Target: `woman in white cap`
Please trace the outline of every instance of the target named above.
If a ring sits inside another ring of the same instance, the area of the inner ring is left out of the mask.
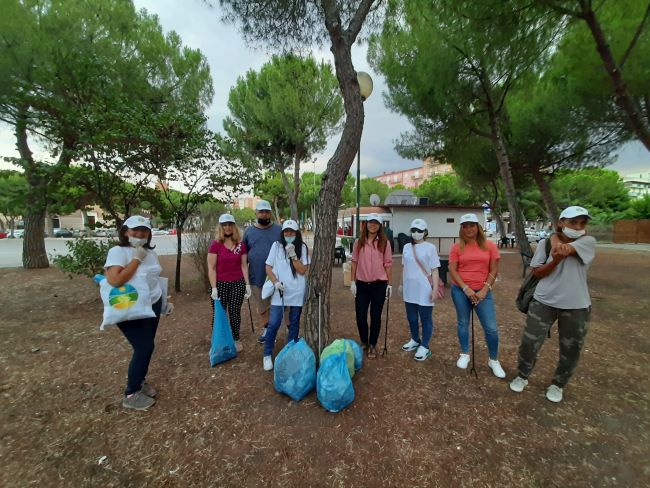
[[[460,222],[459,241],[452,246],[449,257],[449,270],[452,280],[451,293],[457,316],[457,331],[460,347],[460,355],[456,366],[465,370],[470,363],[469,348],[469,328],[470,316],[475,310],[483,329],[488,348],[489,357],[488,366],[496,377],[505,378],[505,373],[498,360],[499,337],[492,291],[498,272],[498,266],[500,255],[496,245],[492,242],[487,240],[476,215],[470,213],[462,216]]]
[[[142,410],[146,409],[155,403],[156,390],[145,381],[155,344],[155,337],[161,313],[170,314],[174,305],[168,302],[166,310],[161,311],[163,298],[159,278],[162,268],[151,244],[152,235],[150,220],[141,216],[130,216],[123,224],[118,233],[118,245],[109,250],[104,267],[106,271],[106,279],[110,285],[117,288],[123,286],[137,274],[145,276],[155,317],[122,322],[117,325],[132,347],[133,353],[129,366],[127,384],[122,405],[126,408]]]
[[[361,342],[366,349],[368,358],[373,359],[377,357],[376,346],[379,337],[381,326],[381,317],[385,300],[392,295],[392,249],[382,226],[382,217],[374,212],[367,216],[365,227],[362,230],[359,238],[354,244],[351,260],[351,291],[355,299],[355,308],[357,325]],[[370,307],[370,330],[368,326],[368,311]]]
[[[224,309],[228,314],[231,328],[237,351],[241,352],[243,348],[240,340],[241,310],[244,299],[250,298],[251,292],[248,273],[247,248],[241,238],[241,233],[233,216],[229,214],[224,214],[219,217],[219,224],[216,231],[216,239],[212,241],[208,251],[207,259],[208,269],[208,276],[211,287],[210,291],[212,310],[214,316],[214,300],[219,299]]]
[[[563,390],[571,377],[578,363],[580,355],[589,326],[591,311],[591,304],[587,282],[587,274],[595,255],[596,239],[585,232],[590,216],[585,208],[572,205],[561,212],[555,235],[550,236],[552,246],[550,256],[546,256],[546,245],[545,240],[540,241],[530,264],[534,274],[539,280],[528,309],[525,328],[519,350],[518,375],[510,384],[510,389],[521,393],[528,383],[528,378],[534,367],[540,350],[551,326],[557,319],[560,356],[551,385],[547,388],[546,397],[553,402],[561,402],[563,395]]]
[[[264,339],[263,368],[268,371],[273,369],[272,355],[278,330],[282,322],[285,307],[288,307],[289,329],[287,341],[297,341],[299,337],[299,326],[302,309],[304,304],[306,287],[306,276],[310,262],[308,246],[303,242],[301,233],[296,221],[289,219],[283,222],[280,240],[273,244],[266,261],[266,272],[269,280],[273,283],[274,291],[271,300],[271,307],[268,328]]]
[[[413,359],[424,362],[431,354],[429,343],[433,333],[433,327],[432,312],[439,285],[439,273],[440,261],[435,245],[425,241],[428,231],[426,222],[422,219],[414,219],[411,223],[411,243],[405,245],[403,249],[403,275],[402,294],[405,304],[407,320],[409,324],[411,339],[401,347],[408,352],[416,351]],[[422,324],[422,334],[420,335],[420,320]]]

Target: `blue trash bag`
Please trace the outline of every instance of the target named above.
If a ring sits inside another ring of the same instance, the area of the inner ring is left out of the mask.
[[[355,394],[354,389],[347,365],[345,353],[339,353],[325,358],[321,363],[317,376],[317,396],[321,404],[326,410],[336,413],[348,406],[354,399]]]
[[[363,362],[363,351],[360,345],[355,341],[351,339],[345,339],[351,346],[353,350],[354,354],[354,366],[357,371],[361,369]]]
[[[209,352],[211,366],[213,367],[218,364],[229,360],[235,358],[237,355],[236,349],[229,322],[220,300],[214,300],[214,308],[215,312],[214,316],[212,336],[210,354]]]
[[[301,338],[298,342],[291,341],[283,348],[277,356],[274,363],[274,385],[277,392],[286,394],[295,401],[299,401],[312,391],[316,386],[316,358],[311,348],[306,344],[305,340]]]

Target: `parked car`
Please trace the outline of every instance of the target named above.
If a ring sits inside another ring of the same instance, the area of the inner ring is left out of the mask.
[[[57,228],[53,229],[53,237],[58,238],[70,238],[74,237],[74,235],[72,231],[68,229],[62,228]]]
[[[97,237],[117,237],[118,235],[117,231],[114,229],[96,229],[93,234]]]
[[[94,232],[90,229],[76,229],[72,231],[74,237],[92,237],[94,236]]]
[[[24,234],[24,229],[14,229],[13,231],[13,237],[16,238],[22,238]],[[10,230],[9,232],[9,236],[7,237],[12,237],[12,233]]]
[[[169,233],[168,231],[163,229],[153,228],[151,231],[153,236],[168,235]]]
[[[8,237],[8,233],[4,231],[1,231],[0,234],[0,239],[3,239]]]
[[[175,235],[177,234],[177,230],[175,229],[170,229],[168,233],[170,235]]]

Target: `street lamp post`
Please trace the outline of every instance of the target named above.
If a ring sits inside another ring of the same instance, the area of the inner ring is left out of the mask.
[[[364,72],[357,72],[357,79],[359,84],[361,97],[363,103],[371,95],[373,88],[373,81],[369,74]],[[361,139],[359,145],[357,161],[356,186],[356,229],[355,236],[359,239],[360,233],[360,151]]]

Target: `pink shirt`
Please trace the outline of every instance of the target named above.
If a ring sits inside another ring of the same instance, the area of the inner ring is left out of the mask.
[[[482,289],[486,280],[487,280],[490,268],[490,261],[500,259],[500,254],[495,244],[490,241],[486,241],[487,250],[483,250],[476,243],[466,244],[463,253],[460,252],[460,243],[455,243],[452,247],[449,256],[449,263],[458,262],[457,270],[463,281],[474,290]]]
[[[217,255],[217,263],[216,267],[217,281],[222,282],[228,282],[237,281],[243,278],[241,259],[242,255],[247,253],[246,247],[243,241],[237,244],[231,252],[223,243],[213,240],[208,251],[208,253]]]
[[[360,253],[358,247],[359,240],[355,241],[351,258],[353,262],[357,263],[356,274],[356,279],[364,282],[383,281],[387,281],[388,277],[385,268],[392,267],[392,251],[390,242],[387,242],[386,247],[383,253],[376,246],[378,239],[371,243],[368,240]]]

